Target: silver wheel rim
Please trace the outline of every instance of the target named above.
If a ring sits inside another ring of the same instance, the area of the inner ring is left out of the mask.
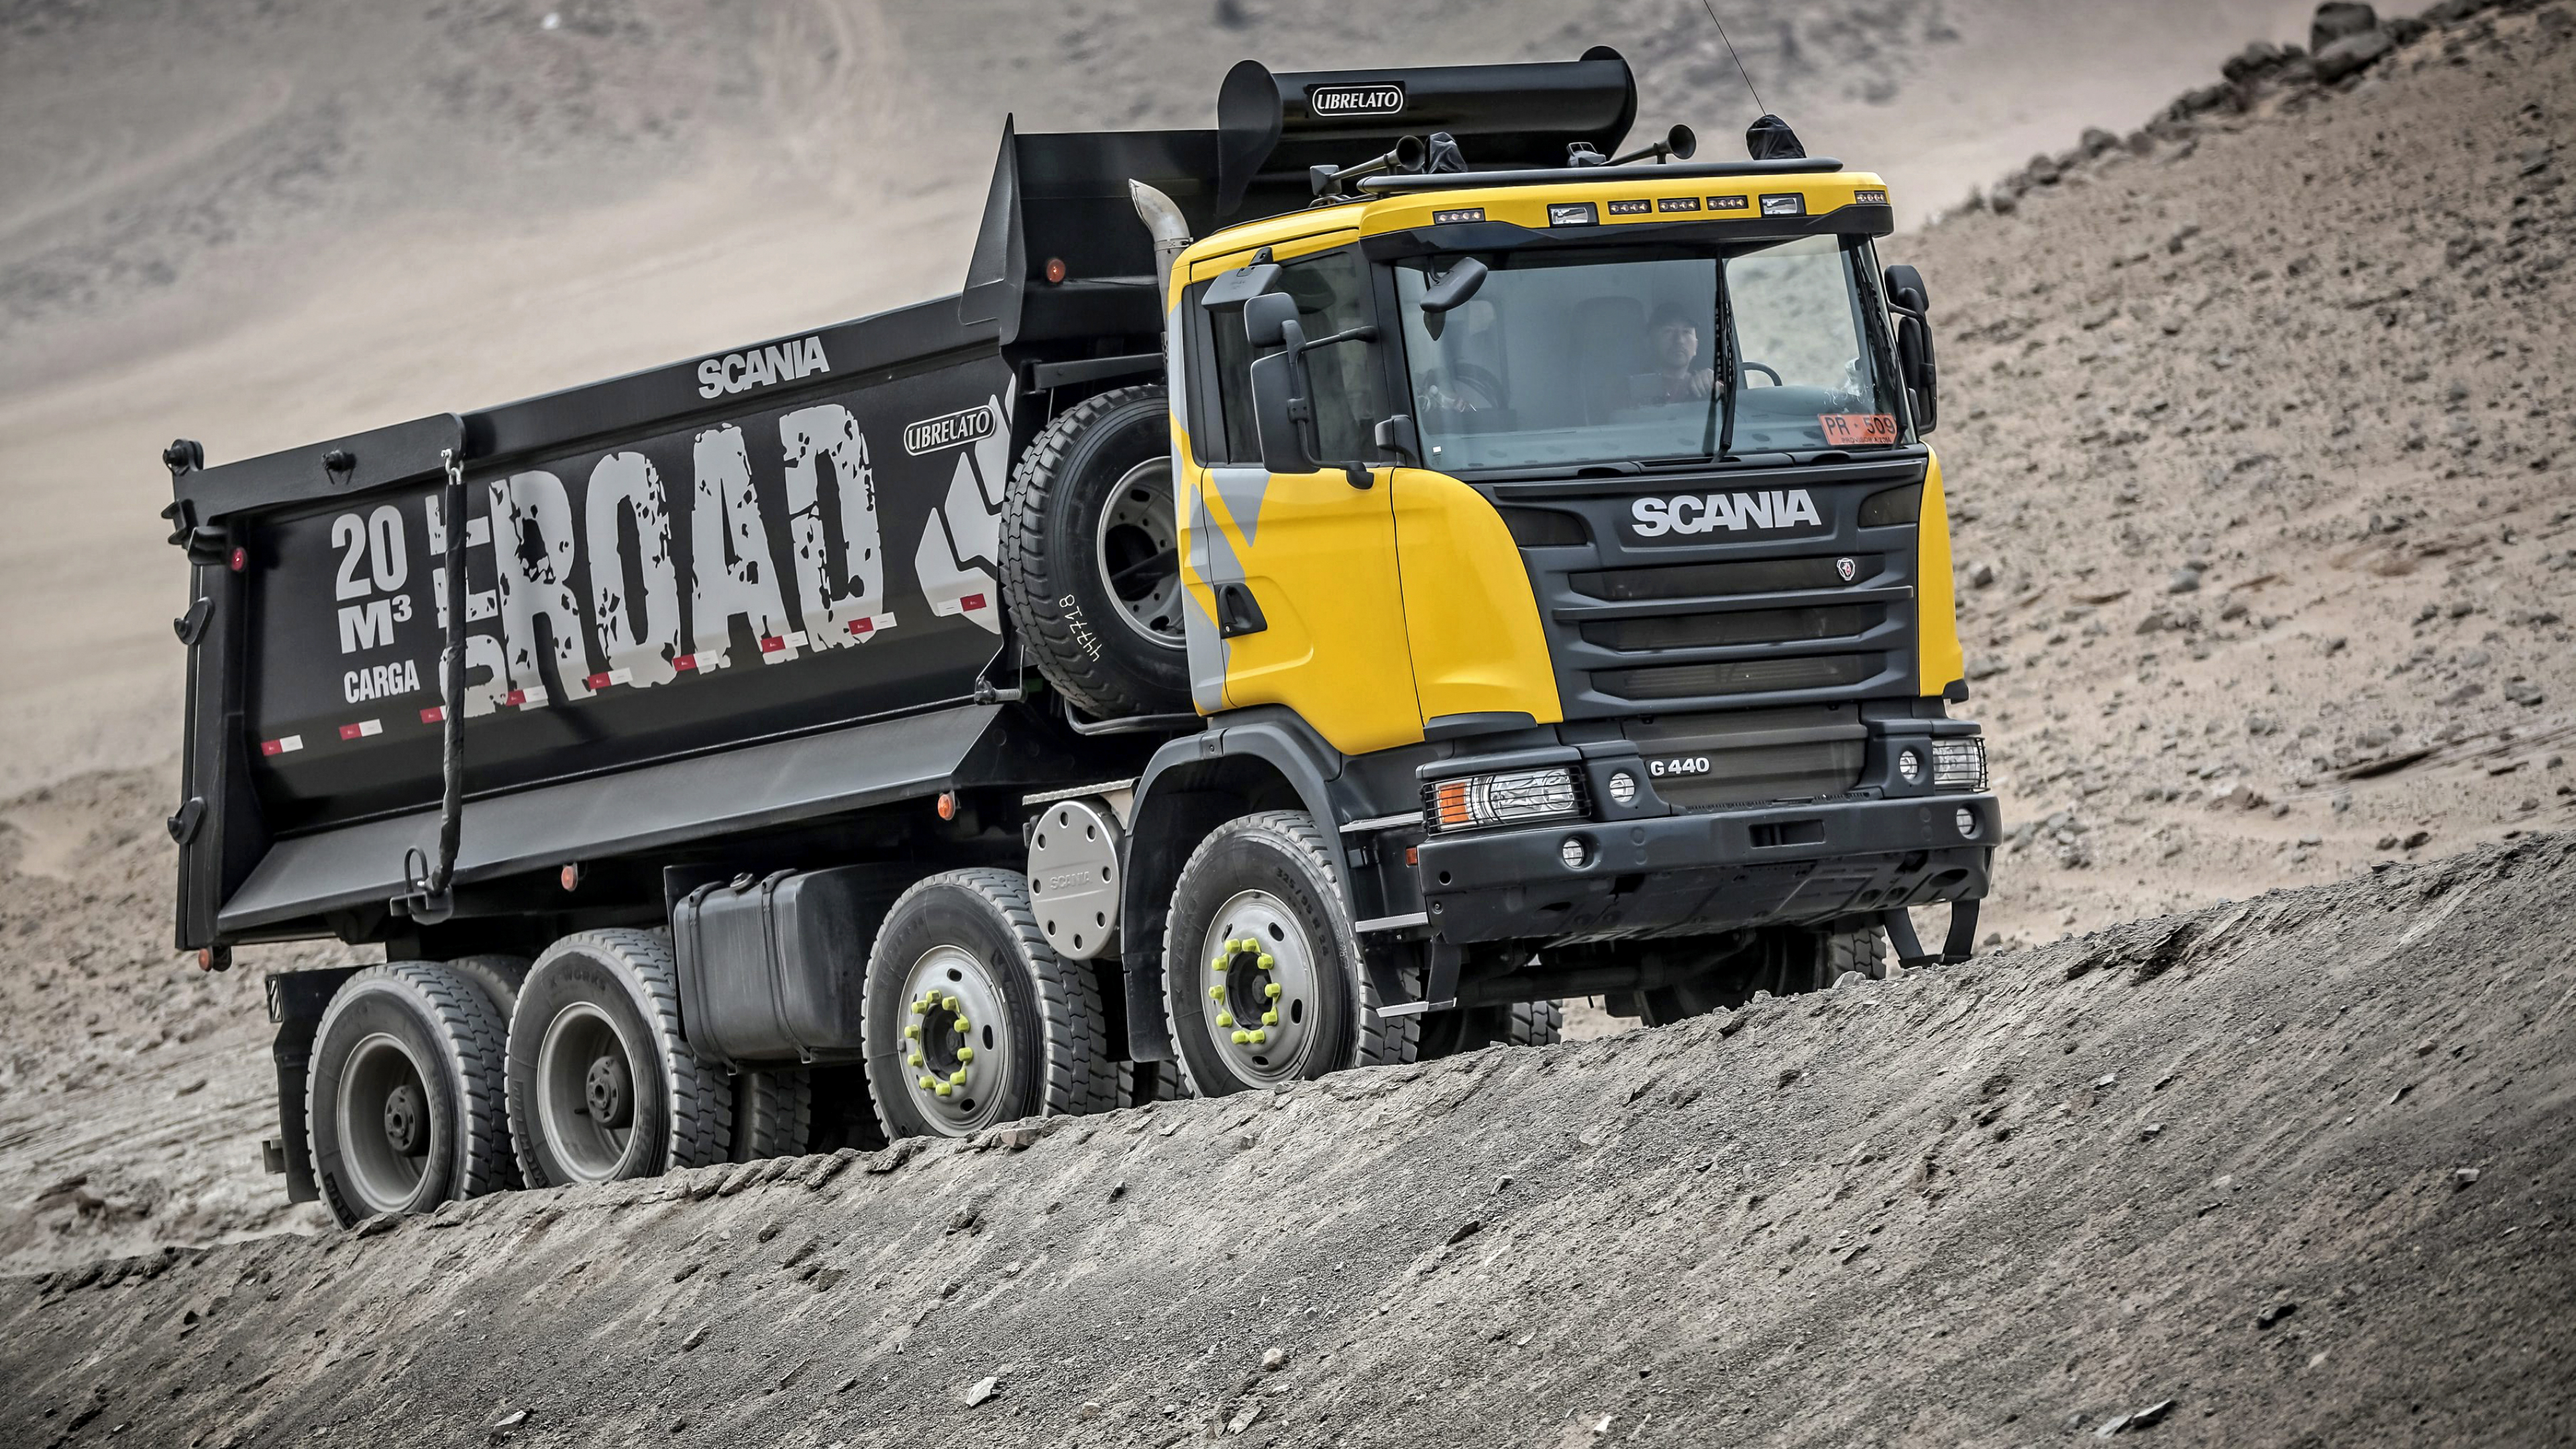
[[[903,1086],[924,1121],[940,1135],[963,1136],[1012,1116],[1009,1065],[1014,1060],[1015,1030],[1000,982],[984,961],[957,945],[940,943],[924,953],[905,976],[901,1058]]]
[[[1317,956],[1300,922],[1283,900],[1264,890],[1247,890],[1229,898],[1214,916],[1202,943],[1199,993],[1203,1021],[1218,1054],[1239,1081],[1265,1084],[1302,1078],[1318,1038]]]
[[[593,1183],[614,1180],[627,1170],[635,1136],[637,1060],[608,1014],[593,1003],[577,1002],[565,1007],[549,1024],[540,1045],[535,1076],[537,1124],[552,1157],[576,1182]],[[618,1064],[624,1068],[627,1089],[623,1124],[612,1114],[605,1122],[592,1112],[591,1087],[594,1070],[613,1070]]]
[[[402,1211],[411,1206],[422,1184],[435,1131],[428,1117],[431,1102],[421,1066],[407,1045],[389,1034],[379,1033],[364,1037],[351,1052],[340,1077],[336,1102],[346,1185],[369,1215]],[[397,1120],[407,1123],[408,1132],[397,1132]]]
[[[1176,506],[1168,458],[1156,458],[1137,464],[1120,479],[1102,510],[1095,538],[1095,564],[1101,581],[1128,627],[1150,642],[1177,649],[1183,646]]]

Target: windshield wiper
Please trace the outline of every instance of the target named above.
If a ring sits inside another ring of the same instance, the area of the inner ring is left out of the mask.
[[[1723,258],[1716,262],[1717,275],[1713,305],[1712,332],[1719,351],[1719,371],[1713,379],[1709,420],[1702,437],[1711,462],[1721,461],[1732,449],[1735,415],[1735,388],[1740,379]]]

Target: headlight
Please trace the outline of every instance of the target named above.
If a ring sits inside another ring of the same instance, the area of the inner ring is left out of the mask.
[[[1981,736],[1935,740],[1931,746],[1934,760],[1933,779],[1935,788],[1983,791],[1988,786],[1988,776],[1985,743]]]
[[[1458,778],[1430,783],[1424,789],[1426,826],[1434,832],[1580,816],[1587,811],[1571,769],[1555,767]]]

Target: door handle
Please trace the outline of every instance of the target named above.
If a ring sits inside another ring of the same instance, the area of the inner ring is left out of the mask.
[[[1248,584],[1236,582],[1218,584],[1216,592],[1218,622],[1220,638],[1232,638],[1266,631],[1266,621]]]

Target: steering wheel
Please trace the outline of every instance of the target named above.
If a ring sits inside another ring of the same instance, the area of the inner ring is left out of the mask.
[[[1738,359],[1739,372],[1758,372],[1768,377],[1772,386],[1777,387],[1785,385],[1779,373],[1771,367],[1762,363]]]
[[[1449,380],[1463,401],[1471,401],[1470,411],[1504,406],[1505,390],[1499,378],[1493,373],[1475,364],[1454,364],[1447,369]],[[1481,395],[1481,401],[1470,399],[1465,395],[1470,391]]]

